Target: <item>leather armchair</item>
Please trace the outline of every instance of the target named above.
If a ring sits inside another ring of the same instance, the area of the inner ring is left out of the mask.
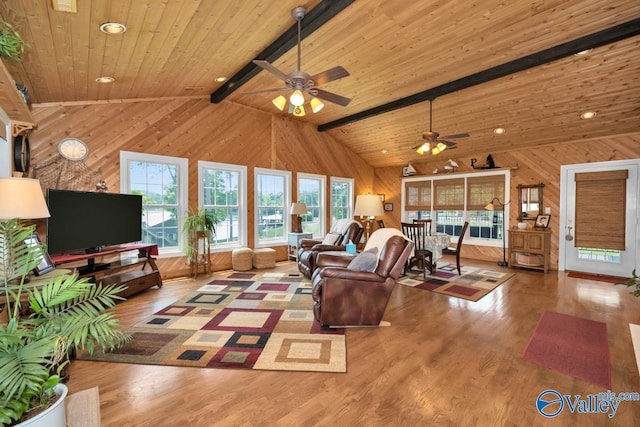
[[[314,316],[322,325],[341,326],[368,325],[379,325],[396,282],[413,250],[414,244],[403,237],[397,235],[389,238],[382,249],[375,271],[369,272],[351,270],[342,266],[320,268],[314,273],[312,283],[312,291]]]
[[[341,237],[335,244],[331,245],[322,244],[322,240],[305,239],[301,239],[298,251],[298,267],[300,272],[308,278],[312,277],[313,273],[316,269],[316,262],[318,253],[329,251],[346,251],[346,246],[350,241],[356,244],[361,240],[364,230],[361,224],[356,221],[350,223],[344,232],[341,233]]]

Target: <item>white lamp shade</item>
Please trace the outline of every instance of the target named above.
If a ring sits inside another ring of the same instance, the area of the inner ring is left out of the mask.
[[[370,194],[365,195],[358,195],[356,199],[355,207],[354,212],[354,216],[383,216],[384,214],[383,204],[380,195]]]
[[[281,111],[283,111],[286,104],[286,98],[282,95],[280,95],[272,100],[272,103]]]
[[[15,218],[22,219],[28,219],[49,218],[50,214],[43,195],[42,189],[38,180],[26,178],[0,178],[0,220],[6,220]]]
[[[305,203],[295,203],[295,202],[291,204],[290,213],[290,214],[295,215],[307,214],[308,210]]]
[[[315,97],[313,97],[312,99],[311,97],[310,103],[313,113],[318,113],[324,107],[324,103],[319,99]]]
[[[304,103],[304,97],[302,91],[298,89],[296,89],[290,96],[290,102],[295,106],[302,106]]]

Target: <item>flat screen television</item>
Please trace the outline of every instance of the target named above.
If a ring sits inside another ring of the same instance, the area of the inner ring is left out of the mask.
[[[77,252],[91,253],[100,251],[103,247],[141,241],[142,236],[142,196],[138,195],[60,190],[49,189],[47,196],[48,207],[51,215],[47,222],[47,249],[50,254],[65,254]]]

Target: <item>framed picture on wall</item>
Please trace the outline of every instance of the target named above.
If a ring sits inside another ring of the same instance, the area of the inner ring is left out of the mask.
[[[384,203],[384,211],[393,211],[393,203]]]
[[[547,228],[549,224],[550,220],[550,214],[538,214],[536,220],[534,227],[537,228]]]

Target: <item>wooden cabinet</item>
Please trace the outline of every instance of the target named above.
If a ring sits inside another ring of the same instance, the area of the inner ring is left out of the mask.
[[[158,250],[156,244],[135,244],[110,248],[103,251],[89,254],[67,255],[52,256],[52,260],[57,267],[69,268],[79,273],[80,277],[89,277],[92,282],[106,284],[124,284],[128,287],[120,296],[127,297],[153,286],[162,287],[162,280],[154,258]],[[138,250],[137,257],[120,257],[121,254]],[[101,259],[100,263],[95,262],[96,258]],[[101,262],[107,258],[110,259],[106,262]],[[115,255],[119,259],[112,259]],[[78,262],[83,262],[79,266]]]
[[[551,232],[548,230],[537,230],[533,229],[527,230],[522,230],[514,229],[509,231],[509,261],[510,266],[542,270],[546,273],[549,269],[550,255],[550,240]]]

